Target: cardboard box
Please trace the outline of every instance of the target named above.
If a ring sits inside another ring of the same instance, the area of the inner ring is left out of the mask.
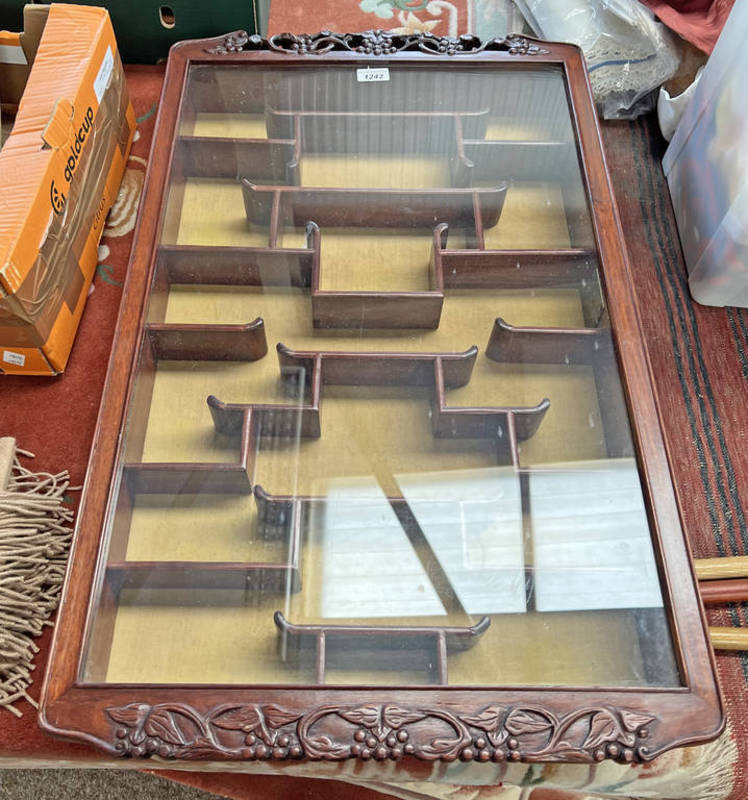
[[[28,4],[23,8],[23,22],[24,30],[20,32],[0,31],[0,104],[4,113],[15,112],[19,104],[29,76],[49,13],[49,6]]]
[[[97,248],[107,214],[115,199],[125,167],[135,127],[134,113],[128,97],[123,70],[108,13],[101,8],[54,4],[49,7],[48,16],[12,129],[0,152],[0,372],[51,375],[64,371],[97,263]]]

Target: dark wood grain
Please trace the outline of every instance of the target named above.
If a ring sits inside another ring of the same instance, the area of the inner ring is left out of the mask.
[[[612,345],[609,331],[604,329],[575,329],[528,327],[515,327],[497,317],[486,348],[486,355],[496,361],[536,364],[540,363],[579,364],[592,364],[600,358],[613,358]]]
[[[612,458],[627,458],[633,456],[630,431],[610,330],[606,327],[575,329],[528,327],[515,327],[498,318],[495,322],[486,349],[486,355],[497,362],[532,364],[559,364],[571,367],[588,366],[592,368],[601,419],[605,435],[606,454]]]
[[[258,318],[244,325],[219,325],[150,323],[145,327],[156,358],[170,360],[198,360],[255,361],[267,354],[267,343],[263,318]]]
[[[736,603],[741,602],[748,602],[748,579],[735,578],[735,579],[718,580],[710,581],[700,581],[699,586],[699,591],[704,604]]]
[[[301,584],[298,565],[263,563],[172,561],[129,561],[125,562],[109,562],[105,572],[105,581],[109,583],[116,597],[122,589],[155,590],[187,589],[193,591],[207,589],[236,590],[257,590],[282,594],[289,590],[295,592],[300,590]]]
[[[337,668],[371,668],[376,665],[389,670],[419,670],[431,673],[432,682],[444,686],[448,685],[448,651],[470,649],[490,625],[491,619],[485,615],[475,625],[460,627],[432,626],[394,626],[315,624],[295,624],[288,621],[281,611],[276,611],[274,617],[275,624],[281,633],[289,658],[297,662],[313,654],[317,682],[322,685],[326,684],[327,670]]]
[[[283,217],[299,228],[311,220],[322,226],[340,227],[407,228],[431,228],[440,221],[464,226],[473,224],[475,202],[479,210],[479,218],[486,227],[495,227],[500,217],[507,189],[507,183],[484,189],[403,189],[309,188],[298,186],[273,186],[257,185],[245,178],[241,181],[248,222],[261,225],[270,223],[273,202],[281,202]]]
[[[179,141],[182,157],[182,169],[184,177],[194,177],[226,179],[248,178],[257,181],[292,182],[293,172],[289,167],[295,162],[296,140],[249,139],[207,136],[182,136]]]

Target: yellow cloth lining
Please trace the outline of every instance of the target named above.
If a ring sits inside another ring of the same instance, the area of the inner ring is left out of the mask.
[[[300,349],[427,351],[462,351],[476,343],[481,349],[470,384],[447,394],[451,405],[534,404],[549,396],[552,405],[537,435],[522,445],[521,460],[527,465],[606,457],[594,380],[585,367],[501,365],[487,359],[483,351],[495,317],[502,316],[515,325],[583,326],[579,296],[573,290],[449,291],[437,331],[317,331],[312,327],[310,300],[302,291],[245,287],[173,286],[169,295],[166,322],[236,323],[264,317],[271,352],[257,363],[159,363],[143,452],[143,461],[236,461],[237,443],[215,434],[205,399],[211,393],[228,402],[279,402],[276,341]],[[296,623],[319,619],[320,544],[309,539],[302,550],[302,592],[297,594],[147,592],[123,594],[115,625],[106,680],[134,682],[313,682],[313,674],[281,661],[272,613],[281,608]],[[324,387],[321,408],[322,437],[259,452],[252,480],[274,493],[321,492],[328,478],[374,475],[386,493],[396,494],[393,473],[495,466],[495,449],[490,441],[436,440],[429,431],[429,390],[379,387]],[[497,616],[475,649],[449,656],[450,684],[491,684],[640,685],[645,683],[633,615],[624,611]],[[252,498],[182,496],[175,498],[137,498],[127,552],[128,559],[284,560],[284,546],[271,547],[253,539],[254,505]],[[420,232],[322,230],[324,288],[423,289],[431,238]],[[232,182],[190,179],[182,191],[172,193],[179,244],[266,246],[268,231],[246,228],[240,187]],[[560,188],[536,184],[511,187],[499,226],[486,232],[486,247],[569,247]],[[425,683],[426,672],[333,670],[328,683]],[[227,115],[202,115],[192,132],[210,135],[261,135],[260,121],[218,119]],[[442,619],[400,617],[389,622],[403,624],[470,624],[476,622],[454,614]],[[408,185],[426,183],[428,170],[422,162],[414,168],[391,172]],[[322,180],[328,165],[307,158],[303,168],[309,181]],[[301,246],[301,231],[286,231],[281,246]],[[367,167],[360,159],[351,181],[358,186]],[[381,161],[369,160],[369,175],[381,175]],[[345,161],[339,175],[347,176],[350,163]],[[495,125],[490,136],[502,137]]]
[[[180,135],[190,135],[263,139],[268,138],[265,117],[261,114],[200,112],[193,118],[183,121],[180,130]],[[529,120],[510,120],[492,116],[488,122],[485,136],[486,140],[544,141],[548,139],[547,125]],[[340,185],[351,185],[348,181]]]

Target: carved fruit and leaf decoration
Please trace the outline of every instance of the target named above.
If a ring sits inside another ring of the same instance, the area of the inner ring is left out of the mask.
[[[223,704],[203,714],[182,703],[134,704],[106,709],[114,734],[113,753],[123,756],[159,756],[166,759],[291,759],[340,760],[350,758],[385,760],[413,756],[424,760],[503,761],[562,761],[589,762],[612,758],[629,762],[648,758],[647,740],[654,717],[629,710],[610,707],[580,709],[560,716],[543,707],[489,705],[473,715],[437,708],[418,708],[376,703],[348,706],[324,706],[304,713],[288,710],[274,704]]]
[[[434,55],[446,55],[475,54],[485,51],[505,52],[514,55],[544,55],[550,52],[532,39],[516,35],[483,41],[475,35],[465,34],[458,37],[439,37],[429,33],[399,34],[379,30],[358,33],[340,34],[324,31],[314,35],[282,33],[265,39],[257,34],[250,35],[242,30],[223,37],[220,43],[206,50],[209,54],[220,55],[257,50],[262,50],[303,55],[322,55],[334,51],[348,51],[370,56],[389,55],[400,52],[417,51]]]

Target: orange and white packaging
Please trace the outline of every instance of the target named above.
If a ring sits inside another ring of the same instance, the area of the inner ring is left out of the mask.
[[[108,12],[104,8],[52,4],[12,129],[0,153],[0,372],[51,376],[64,371],[97,264],[97,248],[108,212],[118,192],[135,129],[135,120]]]

